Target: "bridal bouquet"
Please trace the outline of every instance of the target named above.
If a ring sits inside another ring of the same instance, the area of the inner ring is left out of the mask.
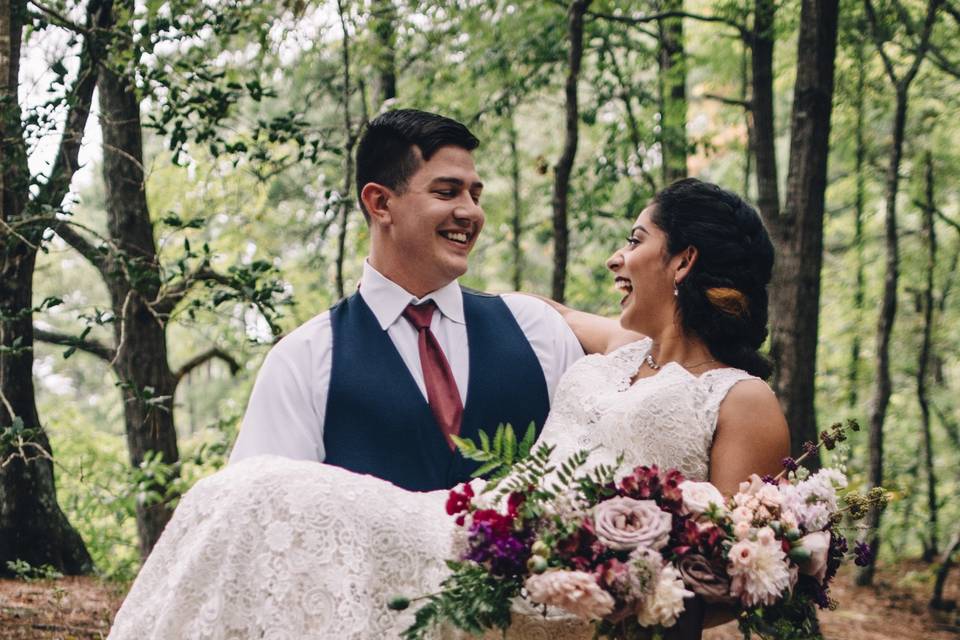
[[[456,558],[448,562],[451,572],[438,593],[428,595],[404,638],[421,639],[429,628],[443,619],[470,633],[509,628],[515,599],[522,598],[540,608],[555,607],[594,624],[598,636],[614,638],[655,638],[676,623],[694,595],[708,603],[731,607],[738,616],[741,632],[788,638],[818,637],[813,606],[834,606],[827,594],[831,580],[849,551],[840,527],[845,512],[856,519],[885,498],[881,488],[864,495],[837,493],[846,487],[846,478],[838,469],[823,469],[811,475],[798,464],[817,447],[811,444],[800,460],[785,459],[785,470],[776,477],[751,477],[729,501],[711,483],[687,481],[679,471],[641,466],[622,476],[619,463],[586,468],[589,452],[579,451],[557,467],[551,463],[552,448],[546,444],[531,452],[532,430],[519,445],[509,427],[499,429],[492,443],[482,436],[480,448],[468,441],[459,442],[465,455],[485,463],[480,472],[494,471],[495,478],[480,489],[469,483],[450,491],[446,507],[457,523]],[[845,437],[842,425],[834,425],[821,439],[829,447]],[[854,551],[858,565],[870,562],[870,549],[859,544]],[[405,609],[411,600],[397,597],[390,608]]]

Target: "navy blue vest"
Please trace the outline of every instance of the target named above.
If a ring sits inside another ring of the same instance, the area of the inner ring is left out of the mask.
[[[360,473],[375,475],[409,490],[424,491],[448,488],[469,479],[477,464],[450,450],[425,399],[392,342],[358,292],[335,305],[329,312],[333,339],[331,377],[324,428],[325,462]],[[499,423],[510,423],[520,436],[533,421],[539,433],[548,412],[549,398],[544,376],[537,357],[507,306],[499,297],[463,291],[469,351],[469,380],[460,435],[476,441],[479,429],[492,434]]]

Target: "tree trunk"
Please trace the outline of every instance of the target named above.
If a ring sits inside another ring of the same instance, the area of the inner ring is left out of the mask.
[[[927,247],[927,258],[925,268],[925,285],[923,293],[923,330],[916,377],[918,403],[921,410],[921,421],[927,500],[927,531],[923,541],[923,561],[932,562],[937,554],[938,548],[938,507],[936,493],[936,476],[934,468],[929,397],[927,382],[932,343],[934,319],[934,275],[936,264],[937,241],[935,232],[934,215],[935,210],[933,164],[932,154],[928,151],[925,158],[925,200],[923,208],[923,234]]]
[[[797,70],[791,119],[791,138],[785,204],[781,214],[768,218],[777,246],[777,259],[770,288],[771,314],[771,355],[774,361],[776,374],[774,386],[791,429],[791,448],[796,455],[801,451],[803,441],[817,441],[816,415],[814,406],[821,270],[823,247],[823,220],[834,79],[834,70],[838,17],[838,0],[803,0],[801,9]],[[820,458],[812,457],[810,466],[817,466]],[[757,157],[758,173],[764,161]]]
[[[559,302],[564,303],[569,240],[568,219],[568,203],[570,179],[577,149],[579,132],[578,83],[583,53],[584,14],[593,0],[573,0],[568,6],[568,28],[567,33],[569,45],[567,74],[565,86],[565,141],[562,154],[555,168],[555,177],[552,201],[554,245],[554,268],[552,282],[552,298]]]
[[[51,445],[37,414],[33,381],[33,296],[32,283],[37,249],[42,241],[43,224],[23,225],[23,219],[29,216],[29,173],[17,93],[22,31],[26,14],[26,3],[19,0],[0,0],[0,137],[4,142],[3,155],[0,159],[0,327],[0,575],[7,574],[7,562],[22,560],[34,566],[50,565],[66,574],[83,574],[93,571],[93,563],[80,536],[70,525],[57,502]]]
[[[117,354],[112,364],[122,390],[127,444],[131,464],[137,468],[152,451],[164,464],[177,465],[179,457],[173,410],[175,378],[168,364],[165,324],[149,304],[158,298],[161,276],[146,196],[139,106],[130,78],[116,74],[109,65],[103,65],[99,75],[100,118],[103,140],[103,176],[105,184],[109,236],[117,252],[104,274],[116,319],[114,324]],[[146,558],[172,514],[166,499],[147,504],[138,504],[136,513],[141,555]],[[155,488],[162,496],[168,492],[168,485],[160,481]],[[132,12],[132,2],[125,2],[125,7]]]
[[[866,153],[864,130],[865,67],[862,42],[858,41],[856,49],[857,77],[855,96],[856,122],[855,127],[855,158],[854,233],[853,244],[856,255],[856,268],[854,296],[855,328],[851,345],[850,357],[847,374],[847,406],[853,408],[857,405],[859,397],[860,367],[862,340],[859,328],[862,324],[865,296],[864,218],[865,208],[866,178],[864,168]]]
[[[948,603],[944,601],[943,596],[946,580],[953,565],[953,558],[960,543],[960,532],[954,534],[943,554],[940,566],[938,568],[932,597],[929,606],[934,609],[948,610],[956,603]]]
[[[750,69],[751,59],[749,54],[750,48],[744,41],[741,53],[741,85],[740,100],[745,106],[744,117],[746,133],[746,147],[744,151],[744,167],[742,188],[741,193],[744,198],[750,199],[752,166],[754,146],[753,118],[751,114],[752,105],[748,102],[749,92],[751,84]]]
[[[930,0],[927,6],[923,29],[909,69],[899,79],[894,71],[895,66],[885,53],[871,0],[866,0],[865,9],[887,74],[895,88],[895,108],[892,126],[892,141],[885,181],[885,241],[886,251],[884,288],[877,328],[875,365],[876,377],[869,421],[869,469],[866,489],[883,486],[883,428],[891,392],[889,349],[897,305],[897,290],[899,271],[899,248],[897,232],[897,198],[899,191],[899,176],[908,106],[909,88],[925,56],[936,15],[942,0]],[[877,509],[871,509],[865,519],[866,532],[865,539],[878,553],[879,549],[878,529],[882,513]],[[872,584],[875,564],[872,563],[856,572],[856,583],[862,587]]]
[[[511,164],[512,207],[513,211],[512,220],[512,242],[511,247],[512,251],[513,273],[512,281],[514,290],[519,291],[523,289],[523,254],[521,246],[521,238],[523,230],[523,206],[521,196],[521,180],[519,156],[517,145],[518,134],[515,122],[515,114],[511,112],[508,132]]]
[[[869,457],[868,488],[883,486],[883,427],[891,391],[889,352],[890,341],[897,308],[897,290],[899,274],[899,246],[897,232],[897,211],[896,200],[899,189],[899,173],[907,109],[907,90],[898,86],[893,127],[893,140],[885,181],[885,243],[886,251],[884,287],[877,327],[875,366],[875,383],[869,421]],[[871,510],[865,520],[869,532],[866,537],[875,547],[878,542],[877,530],[880,520],[879,510]],[[874,569],[872,564],[861,568],[857,573],[857,583],[862,586],[871,585]]]
[[[687,119],[686,78],[686,58],[684,48],[683,19],[676,17],[658,19],[659,43],[658,61],[659,65],[658,83],[660,107],[660,137],[664,186],[687,176],[687,150],[686,123]],[[666,12],[683,12],[683,0],[663,0],[659,10]]]
[[[379,109],[385,101],[396,98],[397,94],[396,67],[396,28],[397,12],[392,0],[373,0],[371,4],[372,19],[372,26],[376,43],[376,81],[374,87],[374,109]]]
[[[338,0],[337,4],[339,17],[343,35],[342,46],[342,62],[343,86],[341,99],[344,119],[343,188],[340,195],[339,208],[339,214],[340,220],[338,238],[336,264],[336,286],[339,299],[343,298],[345,293],[343,269],[344,265],[349,216],[352,209],[352,200],[349,196],[352,188],[353,176],[353,156],[354,136],[350,106],[351,92],[350,39],[342,0]]]
[[[757,203],[761,214],[769,223],[779,217],[780,209],[778,178],[775,148],[776,141],[773,94],[774,17],[776,8],[773,0],[754,0],[754,26],[752,36],[752,91],[751,104],[753,153],[756,161]]]

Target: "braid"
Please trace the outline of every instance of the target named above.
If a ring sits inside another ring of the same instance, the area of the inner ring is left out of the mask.
[[[678,288],[678,309],[684,329],[700,337],[718,360],[765,379],[773,372],[770,363],[758,350],[767,336],[768,305],[767,288],[773,268],[773,246],[756,210],[733,193],[695,179],[686,179],[674,183],[656,195],[654,221],[666,233],[668,254],[674,255],[690,246],[696,247],[699,255],[690,272]]]

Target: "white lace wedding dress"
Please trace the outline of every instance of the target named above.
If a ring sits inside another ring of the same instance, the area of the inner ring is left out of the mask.
[[[332,466],[265,456],[244,461],[201,481],[185,495],[119,611],[109,638],[113,640],[262,639],[363,639],[395,638],[411,623],[415,605],[401,614],[387,609],[386,602],[395,595],[415,596],[432,592],[447,573],[443,560],[451,557],[453,521],[445,512],[446,491],[414,493],[370,476],[359,475]],[[719,405],[732,385],[751,376],[739,369],[716,369],[696,377],[675,363],[666,363],[656,375],[630,383],[651,343],[643,339],[604,356],[583,357],[563,376],[541,438],[556,445],[554,457],[561,460],[580,449],[595,448],[590,464],[613,462],[621,451],[625,454],[624,473],[640,464],[679,468],[689,479],[705,480]],[[529,640],[592,637],[589,628],[568,617],[545,619],[539,615],[517,615],[508,637]],[[436,637],[460,637],[452,629],[440,629]]]

